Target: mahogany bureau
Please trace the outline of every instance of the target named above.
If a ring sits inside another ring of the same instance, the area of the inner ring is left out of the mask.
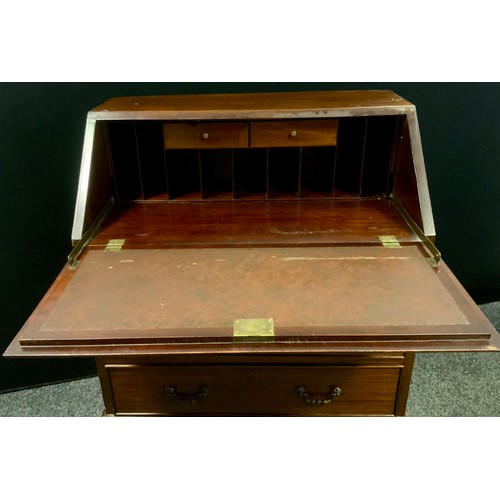
[[[88,113],[72,236],[74,247],[68,263],[4,355],[13,357],[90,356],[96,359],[107,415],[404,415],[415,353],[427,351],[498,351],[500,337],[444,263],[435,244],[435,232],[415,106],[390,91],[343,91],[113,98]]]

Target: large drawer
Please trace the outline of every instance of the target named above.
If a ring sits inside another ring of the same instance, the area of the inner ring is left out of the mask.
[[[114,414],[119,415],[340,415],[394,415],[398,384],[401,368],[396,366],[374,367],[346,366],[266,366],[252,365],[234,366],[228,365],[220,366],[152,365],[106,365],[114,403]]]
[[[337,129],[338,121],[335,119],[327,119],[323,120],[296,120],[252,122],[250,125],[250,142],[252,147],[282,147],[305,146],[332,146],[336,145],[337,139]]]
[[[248,124],[240,122],[193,122],[191,123],[165,123],[163,127],[164,135],[164,144],[166,149],[218,148],[244,148],[248,147]]]

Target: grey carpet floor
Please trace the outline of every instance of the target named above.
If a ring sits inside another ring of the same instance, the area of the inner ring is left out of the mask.
[[[493,417],[500,416],[500,352],[495,353],[417,353],[407,408],[408,415],[414,417],[452,416],[459,417]],[[0,394],[0,417],[96,417],[102,415],[103,405],[98,377],[89,378],[8,393]],[[496,328],[500,332],[500,302],[479,306]]]

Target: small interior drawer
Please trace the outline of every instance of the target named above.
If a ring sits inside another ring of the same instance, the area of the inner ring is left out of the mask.
[[[274,147],[309,146],[336,146],[338,122],[335,118],[327,120],[306,120],[274,121],[252,122],[250,125],[250,139],[252,147]]]
[[[116,415],[300,415],[394,415],[400,368],[396,366],[356,366],[261,366],[257,365],[195,366],[143,365],[106,365],[112,391]]]
[[[248,147],[248,124],[240,122],[193,122],[189,123],[166,123],[163,125],[164,143],[166,149],[216,148],[244,148]]]

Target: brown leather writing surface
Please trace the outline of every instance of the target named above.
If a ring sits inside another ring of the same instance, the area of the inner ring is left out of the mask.
[[[303,249],[283,248],[133,250],[115,252],[91,251],[49,317],[41,327],[41,331],[118,330],[163,328],[167,329],[232,327],[234,318],[273,318],[277,327],[469,324],[467,320],[418,250],[412,247],[389,249],[381,247],[355,247],[333,248],[324,247]]]
[[[126,342],[131,340],[160,339],[167,341],[199,342],[201,338],[232,341],[234,319],[273,318],[277,339],[330,340],[352,336],[402,340],[421,339],[428,335],[445,334],[450,326],[455,335],[474,333],[469,320],[417,247],[410,246],[393,249],[369,246],[360,247],[260,248],[153,249],[110,252],[102,250],[89,251],[67,285],[61,284],[60,297],[43,316],[43,321],[25,331],[20,341],[23,345],[70,343],[93,339],[95,343]]]

